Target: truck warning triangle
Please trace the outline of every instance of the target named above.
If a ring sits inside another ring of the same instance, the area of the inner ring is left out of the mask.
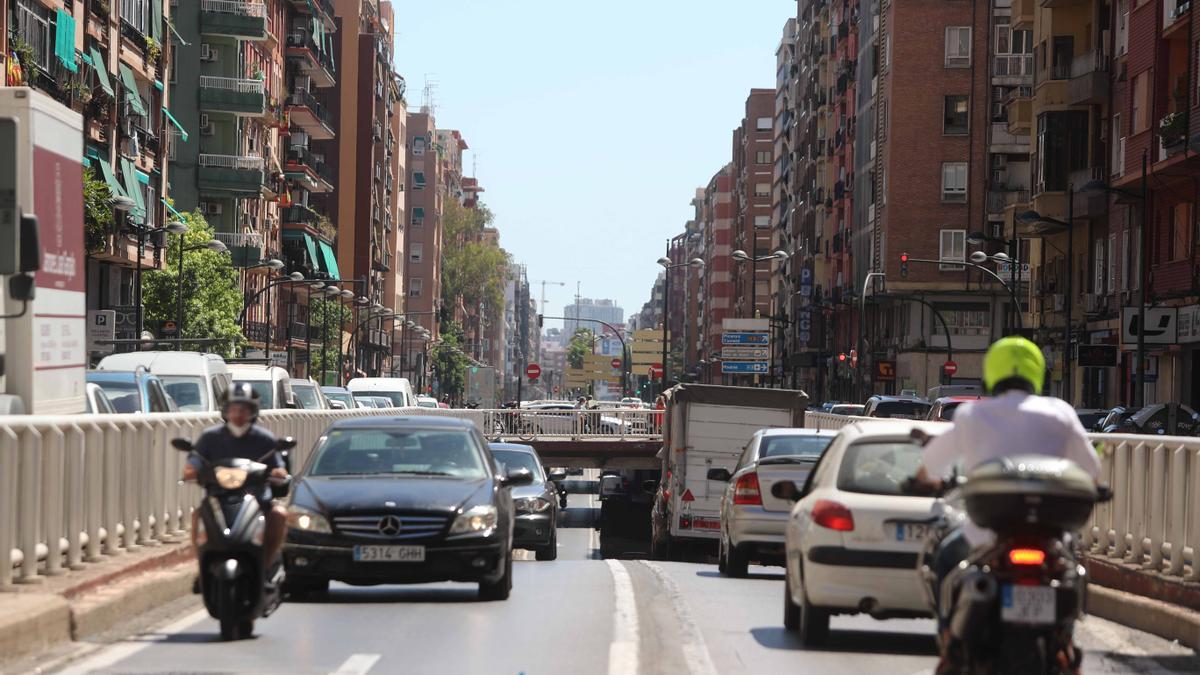
[[[686,489],[681,497],[681,501],[688,502],[694,501],[694,497],[690,489]]]

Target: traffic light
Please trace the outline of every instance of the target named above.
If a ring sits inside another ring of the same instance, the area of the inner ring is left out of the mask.
[[[544,323],[544,317],[542,314],[538,314],[537,317],[537,324],[539,328],[542,328]]]
[[[908,274],[908,270],[909,256],[907,253],[902,253],[900,257],[900,275],[902,278],[906,278]]]
[[[844,353],[839,353],[838,356],[838,360],[840,363],[844,363],[847,359],[847,355]]]

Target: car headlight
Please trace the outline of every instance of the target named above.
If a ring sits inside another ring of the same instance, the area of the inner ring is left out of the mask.
[[[517,511],[536,513],[544,512],[551,507],[551,502],[542,497],[527,497],[514,499],[514,506]]]
[[[226,467],[217,467],[214,472],[215,479],[219,486],[227,490],[235,490],[241,488],[247,479],[248,473],[245,469]]]
[[[331,530],[328,520],[322,515],[318,513],[297,505],[290,505],[287,510],[287,521],[289,528],[309,532],[328,534]]]
[[[456,518],[450,530],[450,534],[472,534],[489,535],[496,527],[498,516],[496,507],[489,505],[479,505],[466,510]]]

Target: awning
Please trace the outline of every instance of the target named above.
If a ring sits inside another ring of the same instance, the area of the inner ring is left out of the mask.
[[[123,188],[115,175],[112,167],[106,159],[98,158],[93,161],[98,162],[102,175],[110,190],[112,196],[126,196]]]
[[[183,142],[187,142],[188,138],[188,133],[164,105],[162,109],[165,116],[180,132],[180,137]]]
[[[188,46],[190,43],[183,39],[171,20],[166,20],[166,24],[177,41],[183,46]]]
[[[75,48],[75,30],[76,22],[72,14],[59,8],[56,15],[56,27],[54,49],[54,54],[67,70],[73,73],[78,71]]]
[[[149,116],[145,108],[132,70],[126,65],[122,63],[119,67],[123,86],[126,90],[126,99],[129,103],[133,113],[143,116]]]
[[[340,272],[338,266],[336,256],[330,245],[322,241],[318,242],[324,261],[324,268],[327,274],[332,278],[337,279],[341,278]]]
[[[284,230],[282,234],[283,239],[302,239],[306,248],[311,265],[314,271],[322,271],[323,267],[323,262],[318,253],[316,242],[310,234],[297,230]]]
[[[97,81],[100,87],[111,97],[115,98],[115,94],[111,83],[107,69],[107,63],[96,48],[92,47],[90,50],[91,58],[91,64],[96,73]]]
[[[182,219],[184,218],[183,214],[176,210],[170,202],[165,198],[161,199],[162,204],[166,207],[169,212],[176,217]]]
[[[121,163],[122,172],[127,189],[125,194],[134,201],[134,207],[130,211],[130,217],[137,223],[145,223],[146,207],[137,176],[138,173],[133,164],[123,157]]]

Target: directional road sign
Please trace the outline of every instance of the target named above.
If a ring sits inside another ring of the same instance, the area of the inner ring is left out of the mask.
[[[760,374],[768,372],[769,368],[767,362],[743,361],[721,361],[722,373],[734,374],[741,373]]]
[[[722,348],[721,353],[721,359],[726,360],[757,361],[762,361],[769,358],[769,349],[766,347],[748,346],[727,346]]]
[[[765,332],[724,332],[722,335],[722,345],[768,345],[770,341],[769,333]]]

